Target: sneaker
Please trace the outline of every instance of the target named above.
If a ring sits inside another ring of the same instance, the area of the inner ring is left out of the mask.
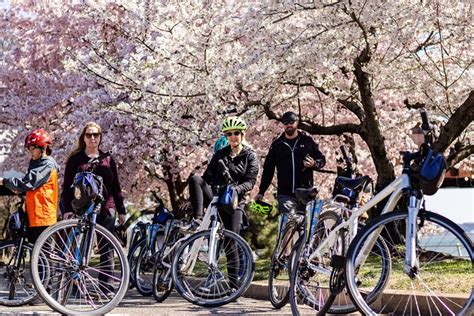
[[[207,279],[204,284],[198,288],[200,291],[208,293],[211,292],[212,287],[215,287],[217,284],[225,279],[222,273],[218,271],[217,272],[209,274],[208,278]]]

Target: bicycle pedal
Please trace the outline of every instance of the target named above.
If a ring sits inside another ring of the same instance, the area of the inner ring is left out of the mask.
[[[336,269],[343,269],[345,266],[346,261],[346,257],[344,256],[336,255],[332,255],[331,259],[330,266]]]

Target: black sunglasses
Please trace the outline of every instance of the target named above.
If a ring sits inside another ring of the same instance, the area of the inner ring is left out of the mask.
[[[231,137],[232,135],[237,136],[241,135],[241,132],[239,131],[236,131],[232,132],[227,132],[224,134],[228,137]]]
[[[100,134],[102,133],[85,133],[85,137],[89,139],[93,137],[96,138],[97,138],[102,135]]]

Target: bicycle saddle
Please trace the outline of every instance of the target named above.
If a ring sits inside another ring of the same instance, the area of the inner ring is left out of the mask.
[[[360,192],[371,180],[369,176],[364,176],[353,179],[344,177],[337,177],[335,180],[336,184],[340,185],[340,186],[352,189],[352,190]]]

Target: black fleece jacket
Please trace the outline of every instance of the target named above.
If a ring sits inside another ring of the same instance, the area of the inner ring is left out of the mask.
[[[216,152],[213,156],[203,175],[203,179],[209,184],[213,184],[218,185],[227,183],[223,175],[219,173],[218,166],[218,161],[222,160],[229,170],[231,176],[236,185],[235,186],[240,200],[254,187],[258,173],[259,165],[257,155],[255,151],[249,147],[244,145],[244,147],[240,153],[234,158],[230,158],[231,149],[229,145]]]
[[[277,173],[277,193],[285,195],[294,196],[295,188],[311,188],[314,184],[313,175],[313,171],[320,169],[325,165],[325,157],[319,150],[318,146],[310,136],[300,130],[292,148],[286,140],[284,133],[274,140],[265,159],[262,177],[258,193],[263,195],[271,183],[276,167]],[[306,155],[310,156],[317,162],[313,168],[305,168],[303,164]]]

